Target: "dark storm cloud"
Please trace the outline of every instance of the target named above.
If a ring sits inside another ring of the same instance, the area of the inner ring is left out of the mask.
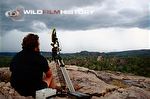
[[[25,0],[19,1],[21,0],[8,0],[3,1],[5,0],[1,1],[1,11],[0,15],[1,23],[1,34],[11,30],[16,29],[22,31],[29,31],[38,32],[33,29],[32,26],[33,21],[39,21],[44,23],[48,28],[55,27],[65,30],[84,30],[109,27],[131,27],[148,28],[150,19],[148,17],[148,13],[145,13],[149,10],[148,9],[145,5],[142,6],[137,6],[137,8],[133,8],[135,9],[119,6],[116,0],[110,2],[110,0],[76,0],[62,0],[64,1],[56,0],[43,0],[45,1],[39,0],[31,0],[29,1]],[[64,9],[66,10],[76,8],[88,7],[93,7],[95,11],[93,15],[82,16],[80,15],[24,15],[24,21],[14,21],[9,18],[5,16],[5,12],[11,9],[15,9],[18,6],[22,6],[26,9]],[[141,8],[144,7],[145,6],[145,8]]]
[[[1,24],[1,30],[0,34],[2,35],[6,33],[8,31],[15,29],[17,29],[24,32],[27,31],[33,31],[31,27],[30,27],[32,20],[34,20],[37,16],[34,15],[30,16],[24,16],[25,20],[23,21],[14,21],[9,18],[5,16],[5,14],[7,11],[14,10],[19,7],[19,8],[21,7],[29,9],[36,9],[36,6],[28,1],[27,3],[25,0],[22,1],[18,0],[11,1],[13,0],[3,0],[2,2],[1,0],[0,13],[1,11],[0,16],[1,22],[0,20]]]

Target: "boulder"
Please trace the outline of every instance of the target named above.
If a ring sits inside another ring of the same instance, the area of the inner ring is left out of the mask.
[[[147,77],[137,76],[129,74],[125,74],[120,72],[104,71],[97,71],[91,70],[87,68],[81,67],[76,66],[66,65],[66,68],[69,74],[76,91],[82,92],[83,93],[90,94],[92,97],[92,99],[149,99],[150,95],[150,78]],[[34,98],[30,96],[28,97],[20,96],[11,86],[9,80],[10,82],[10,77],[11,73],[9,70],[9,68],[0,68],[0,99],[32,99]],[[53,73],[53,75],[56,81],[56,83],[59,83],[58,78],[56,64],[53,62],[52,61],[49,65]],[[58,97],[55,98],[58,99],[66,99],[67,97],[62,98]]]

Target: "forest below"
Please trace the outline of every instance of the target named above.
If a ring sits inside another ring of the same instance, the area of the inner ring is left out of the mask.
[[[69,53],[61,54],[61,55],[63,59],[65,64],[68,65],[74,65],[79,66],[86,67],[90,69],[101,71],[107,70],[114,71],[119,71],[125,73],[131,73],[137,75],[143,76],[150,77],[150,50],[135,50],[131,51],[115,52],[106,53],[92,52],[84,51],[76,53]],[[12,58],[15,54],[16,53],[0,53],[0,67],[8,67]],[[41,54],[47,58],[47,59],[51,61],[51,53],[49,52],[41,52]]]

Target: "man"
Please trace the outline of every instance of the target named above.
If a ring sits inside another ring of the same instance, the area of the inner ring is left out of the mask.
[[[27,96],[31,96],[35,97],[35,93],[37,89],[38,90],[49,87],[54,88],[56,88],[56,86],[53,79],[51,70],[50,69],[48,65],[48,63],[46,59],[41,55],[40,54],[39,43],[39,39],[38,35],[33,34],[29,34],[25,37],[24,38],[22,44],[22,48],[23,50],[16,54],[12,60],[10,66],[10,71],[12,72],[11,77],[11,85],[20,95]],[[43,80],[43,73],[45,73],[45,77]]]

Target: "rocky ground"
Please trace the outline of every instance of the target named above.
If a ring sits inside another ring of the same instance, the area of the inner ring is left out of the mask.
[[[78,91],[84,93],[90,94],[92,97],[92,99],[150,99],[150,78],[128,74],[124,74],[119,72],[105,71],[98,71],[90,70],[86,68],[74,66],[65,65],[68,71],[74,86],[77,92]],[[7,68],[0,68],[0,99],[34,99],[31,97],[25,97],[21,96],[11,87],[9,82],[10,76],[11,75],[9,69]],[[50,63],[50,66],[53,71],[55,71],[55,63],[51,62],[53,63]],[[55,72],[54,75],[55,76],[56,76]]]

